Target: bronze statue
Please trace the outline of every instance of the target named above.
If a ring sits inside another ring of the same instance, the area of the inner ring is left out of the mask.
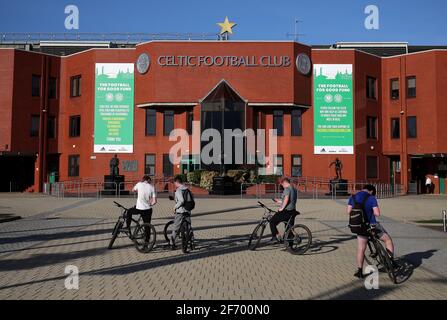
[[[342,173],[343,165],[339,158],[336,158],[335,161],[330,164],[329,168],[332,168],[330,167],[335,166],[336,178],[337,180],[342,179]]]
[[[113,158],[110,161],[110,175],[113,177],[117,177],[119,174],[119,162],[120,164],[118,157],[116,153]]]

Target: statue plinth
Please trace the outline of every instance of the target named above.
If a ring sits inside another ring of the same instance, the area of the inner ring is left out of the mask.
[[[129,191],[125,191],[125,177],[122,175],[104,175],[104,187],[102,191],[101,190],[101,195],[129,195]]]
[[[326,195],[335,196],[348,196],[350,195],[348,191],[349,187],[348,180],[344,179],[337,178],[330,180],[329,189],[329,193]]]

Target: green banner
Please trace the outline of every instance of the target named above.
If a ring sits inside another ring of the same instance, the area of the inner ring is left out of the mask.
[[[325,64],[317,65],[314,65],[314,154],[354,154],[353,91],[353,69],[352,65]]]
[[[95,70],[96,77],[95,92],[95,111],[94,134],[94,153],[133,153],[134,105],[134,64],[130,63],[97,63]]]

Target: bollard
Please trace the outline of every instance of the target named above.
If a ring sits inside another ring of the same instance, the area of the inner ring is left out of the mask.
[[[443,228],[444,232],[447,232],[447,212],[445,209],[443,212]]]

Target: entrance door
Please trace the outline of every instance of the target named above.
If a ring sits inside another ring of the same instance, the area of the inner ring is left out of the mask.
[[[244,162],[245,144],[243,136],[235,138],[231,137],[231,141],[225,141],[224,130],[228,129],[232,130],[239,129],[242,134],[245,130],[245,109],[246,103],[231,87],[228,83],[222,80],[208,95],[201,103],[201,133],[208,129],[213,129],[218,131],[220,135],[221,149],[221,155],[210,154],[214,157],[220,157],[220,163],[211,163],[213,164],[202,163],[202,168],[209,170],[214,170],[223,173],[230,169],[235,168]],[[230,150],[225,150],[225,145],[232,147],[231,154],[225,154],[230,152]],[[242,144],[234,143],[237,139],[242,139]],[[202,142],[202,149],[210,142]],[[242,156],[242,163],[238,163],[240,159]],[[243,150],[238,150],[240,146]]]

